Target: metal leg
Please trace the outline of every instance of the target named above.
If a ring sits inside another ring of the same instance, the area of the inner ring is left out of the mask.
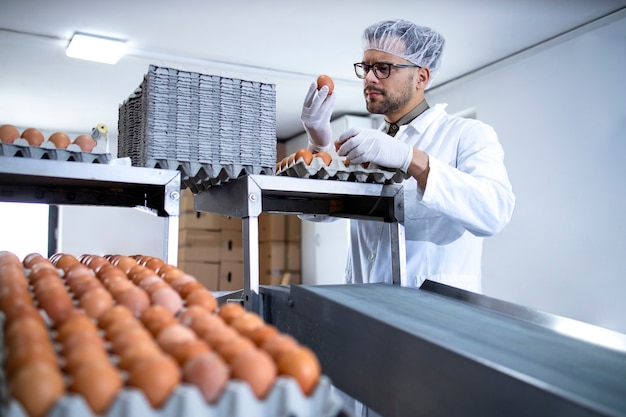
[[[390,223],[391,258],[392,262],[392,272],[393,284],[396,285],[406,286],[407,282],[406,271],[406,255],[405,236],[404,225],[398,221]]]
[[[243,273],[244,283],[243,296],[244,306],[248,311],[259,312],[259,245],[258,216],[242,217],[243,249]]]

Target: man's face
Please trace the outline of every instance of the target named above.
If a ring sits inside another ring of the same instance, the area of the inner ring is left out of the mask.
[[[373,70],[369,71],[364,79],[364,93],[367,109],[370,113],[388,115],[393,119],[398,115],[400,117],[409,111],[421,101],[421,97],[416,103],[415,101],[418,90],[416,86],[418,75],[418,68],[403,68],[391,67],[389,77],[382,79],[376,77]],[[403,64],[410,64],[410,62],[389,53],[373,50],[368,50],[364,53],[362,62],[371,65],[380,62]]]

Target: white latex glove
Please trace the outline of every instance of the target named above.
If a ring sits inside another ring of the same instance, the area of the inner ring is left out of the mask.
[[[410,145],[406,144],[379,130],[373,129],[351,128],[340,135],[336,142],[336,146],[340,146],[337,152],[339,156],[345,156],[350,162],[355,164],[367,162],[373,162],[382,167],[399,169],[406,173],[413,156],[413,149]]]
[[[335,94],[328,95],[329,90],[327,86],[323,87],[317,92],[317,83],[313,81],[305,98],[301,114],[301,120],[305,130],[309,138],[309,149],[313,151],[323,151],[329,148],[332,138],[332,132],[330,124],[330,120],[334,109],[335,101]]]

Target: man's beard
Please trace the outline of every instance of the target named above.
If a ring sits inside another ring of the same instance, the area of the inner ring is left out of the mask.
[[[387,90],[380,88],[369,88],[369,90],[375,91],[381,94],[383,98],[383,101],[370,102],[366,100],[366,106],[368,111],[373,114],[387,114],[394,113],[403,108],[412,99],[413,91],[413,78],[411,75],[407,80],[404,86],[398,95],[394,96],[389,96]]]

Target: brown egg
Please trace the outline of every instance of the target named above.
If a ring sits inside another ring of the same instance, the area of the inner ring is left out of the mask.
[[[234,358],[231,364],[231,374],[233,378],[247,382],[255,395],[260,399],[265,398],[272,388],[277,376],[277,369],[276,365],[270,356],[265,351],[257,349],[251,349]]]
[[[131,268],[137,265],[137,263],[135,259],[131,257],[127,256],[119,256],[115,262],[115,266],[116,266],[120,269],[126,274],[130,273]]]
[[[104,340],[98,331],[92,332],[81,332],[73,333],[66,337],[62,344],[61,351],[62,355],[66,355],[77,347],[87,345],[93,345],[103,350],[106,350],[106,345]]]
[[[184,271],[178,268],[173,265],[165,264],[158,268],[157,272],[159,276],[160,276],[167,282],[171,284],[172,281],[180,276],[185,275]]]
[[[117,303],[124,305],[130,309],[135,317],[140,317],[141,313],[150,306],[150,300],[148,295],[145,291],[140,288],[134,286],[118,294],[114,294]]]
[[[314,157],[319,158],[321,158],[325,165],[328,166],[330,165],[332,161],[332,157],[328,152],[322,151],[314,154]]]
[[[298,383],[303,393],[307,396],[311,394],[317,385],[321,374],[321,367],[317,357],[312,350],[303,345],[280,356],[278,363],[278,368],[279,374],[289,376],[295,379]]]
[[[216,327],[215,329],[202,333],[200,336],[204,341],[208,343],[211,348],[216,349],[222,344],[230,341],[239,337],[240,336],[237,331],[227,325],[222,327]]]
[[[187,306],[200,306],[206,310],[212,312],[216,310],[217,306],[217,301],[213,295],[209,290],[205,289],[198,289],[188,294],[185,298],[185,302]]]
[[[71,317],[60,324],[57,329],[57,334],[56,338],[59,342],[63,343],[65,339],[74,333],[83,332],[97,332],[97,327],[90,317],[83,313]]]
[[[295,160],[296,162],[302,159],[305,164],[308,165],[310,164],[313,158],[313,154],[312,153],[309,149],[303,148],[298,150],[295,154]]]
[[[113,306],[113,299],[110,293],[105,288],[95,288],[83,294],[80,298],[79,303],[80,307],[84,309],[88,316],[97,319],[102,314]]]
[[[246,313],[246,311],[242,305],[238,302],[227,302],[220,306],[218,311],[218,315],[227,323],[229,323],[235,318]]]
[[[208,314],[197,317],[193,320],[189,326],[193,329],[196,334],[200,336],[207,332],[220,328],[224,328],[228,326],[226,324],[219,316],[212,314]]]
[[[71,142],[70,138],[66,133],[62,132],[55,132],[48,138],[49,142],[53,143],[57,149],[66,149],[67,147]]]
[[[197,340],[197,336],[194,331],[180,324],[173,324],[162,329],[158,334],[156,338],[157,342],[162,349],[167,352],[175,345],[189,341]]]
[[[59,269],[66,270],[70,266],[75,264],[79,264],[78,259],[72,255],[68,254],[58,253],[60,254],[53,255],[54,259],[53,262],[51,256],[51,262]]]
[[[163,283],[166,287],[165,286],[154,291],[150,294],[150,299],[152,304],[162,306],[169,310],[174,315],[178,313],[181,309],[183,305],[183,302],[178,292],[177,292],[164,282]]]
[[[159,305],[152,305],[142,312],[140,319],[143,325],[149,330],[151,334],[156,335],[165,327],[178,323],[171,311],[164,307]]]
[[[180,370],[175,360],[169,355],[162,354],[157,356],[151,356],[139,361],[132,365],[129,371],[127,384],[142,391],[153,408],[159,408],[164,405],[170,395],[181,380]]]
[[[145,266],[150,269],[154,271],[158,271],[160,267],[161,267],[166,264],[163,260],[156,257],[152,257],[148,259],[147,259],[145,263]]]
[[[47,259],[40,254],[38,253],[31,253],[27,255],[26,255],[23,260],[23,265],[27,268],[31,269],[33,265],[43,261],[47,262]]]
[[[66,372],[71,374],[82,368],[80,367],[88,366],[95,363],[109,363],[109,358],[107,352],[99,346],[93,345],[80,345],[82,346],[77,346],[71,351],[64,355],[65,363],[64,368]]]
[[[263,319],[259,315],[250,312],[246,312],[246,313],[235,318],[230,322],[230,325],[241,334],[252,331],[254,329],[260,327],[264,325]]]
[[[45,138],[43,134],[39,130],[35,128],[27,128],[22,132],[21,137],[28,142],[30,146],[40,146],[44,142]]]
[[[257,349],[253,342],[248,339],[244,337],[240,336],[232,339],[217,346],[215,350],[227,363],[231,363],[236,357],[242,354],[248,350]]]
[[[163,355],[163,352],[153,339],[149,341],[142,341],[129,346],[123,351],[118,354],[119,361],[118,365],[120,369],[129,370],[134,363],[151,356]]]
[[[124,318],[115,322],[111,323],[105,330],[105,335],[107,340],[113,340],[117,338],[121,334],[127,333],[134,329],[139,329],[143,331],[147,331],[140,321],[134,317],[130,318]]]
[[[139,343],[153,340],[152,336],[147,329],[139,326],[137,327],[129,328],[125,331],[118,332],[114,337],[108,339],[111,343],[111,351],[116,354],[119,354],[127,349],[128,347]]]
[[[59,368],[59,363],[58,358],[51,344],[48,345],[39,343],[30,343],[26,344],[23,344],[19,347],[8,349],[5,356],[4,369],[9,380],[18,372],[23,368],[35,363],[45,363],[55,368]]]
[[[107,411],[121,390],[123,385],[122,379],[118,371],[110,364],[97,362],[89,364],[78,369],[72,373],[71,383],[68,390],[79,394],[84,398],[91,409],[96,415],[102,415]]]
[[[10,395],[20,402],[29,417],[45,417],[54,405],[65,393],[65,387],[63,378],[60,371],[54,367],[44,363],[34,363],[19,370],[14,376],[9,384]]]
[[[96,145],[96,141],[89,135],[85,134],[81,134],[74,139],[73,143],[77,145],[81,150],[83,152],[91,152],[94,148]]]
[[[230,369],[226,364],[218,355],[213,352],[209,351],[196,356],[190,359],[184,364],[183,371],[183,380],[194,385],[200,390],[205,400],[209,403],[214,403],[219,399],[227,384],[230,374]]]
[[[319,90],[324,86],[328,86],[329,90],[328,96],[332,94],[334,90],[334,83],[331,77],[327,75],[319,75],[317,79],[317,89]]]
[[[112,324],[124,318],[133,318],[133,314],[130,309],[122,305],[115,305],[98,317],[98,326],[103,329],[107,328]]]
[[[197,282],[196,278],[192,276],[187,274],[184,274],[177,277],[170,281],[165,280],[173,287],[171,288],[173,288],[180,293],[185,285],[191,282]]]
[[[261,348],[265,351],[277,362],[281,356],[285,353],[295,349],[299,347],[299,343],[292,336],[282,333],[281,333],[269,338],[262,344]]]
[[[279,333],[277,329],[273,325],[265,324],[261,326],[253,329],[242,334],[247,337],[254,343],[259,347],[261,347],[265,341]]]
[[[201,340],[196,339],[194,340],[190,340],[170,346],[166,353],[170,354],[182,367],[188,360],[200,354],[207,352],[211,350],[208,344]]]
[[[56,289],[51,289],[40,295],[38,299],[39,306],[44,310],[53,323],[56,323],[62,319],[69,311],[73,309],[73,301],[66,289],[63,287]]]
[[[206,290],[206,287],[201,283],[197,281],[193,281],[195,282],[189,282],[183,285],[179,292],[180,296],[184,298],[186,298],[188,295],[197,290]]]
[[[43,317],[38,309],[31,304],[18,304],[13,306],[9,309],[3,311],[5,315],[5,322],[4,324],[5,328],[14,321],[19,319],[28,317],[33,318],[39,322],[43,326],[45,326],[45,322]]]
[[[187,307],[178,314],[178,320],[181,324],[190,327],[193,321],[202,316],[211,314],[204,308],[198,305],[192,305]]]
[[[2,125],[0,128],[0,142],[11,144],[15,141],[14,140],[20,137],[19,130],[15,126],[11,125]]]

